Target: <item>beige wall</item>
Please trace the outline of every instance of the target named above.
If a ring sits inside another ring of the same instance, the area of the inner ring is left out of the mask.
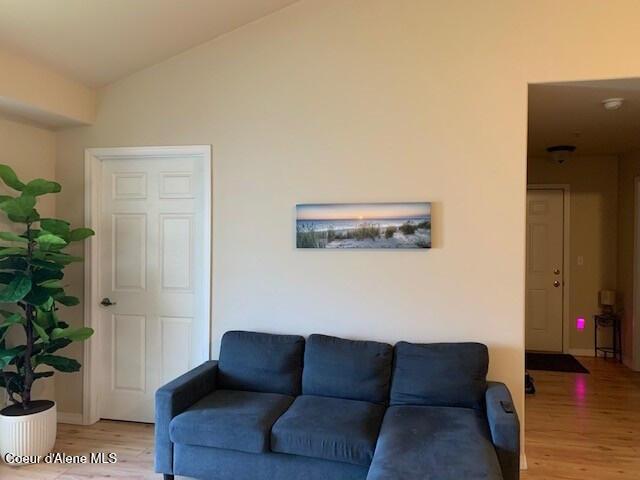
[[[570,331],[569,348],[586,354],[585,350],[593,351],[593,314],[599,312],[598,292],[603,289],[615,289],[617,282],[617,215],[618,161],[617,157],[583,157],[577,156],[562,164],[558,164],[546,158],[530,158],[528,162],[528,184],[568,184],[570,188],[570,232],[569,259],[570,263],[569,290],[569,311]],[[587,318],[587,327],[583,330],[576,330],[575,319],[579,317]],[[580,255],[584,260],[583,265],[578,265],[577,259]]]
[[[55,179],[56,139],[55,132],[21,121],[0,116],[0,162],[11,166],[22,179],[39,178]],[[54,215],[55,197],[49,196],[39,200],[37,208],[45,215]],[[6,187],[2,184],[0,188],[3,192]],[[13,195],[17,193],[12,190]]]
[[[633,351],[633,337],[635,332],[633,326],[634,311],[633,306],[634,273],[633,269],[634,255],[634,224],[636,212],[635,197],[635,180],[640,174],[640,151],[619,157],[619,209],[618,214],[619,226],[618,249],[618,291],[622,302],[621,306],[624,312],[622,327],[623,327],[623,355],[625,364],[640,370],[639,353]]]
[[[59,133],[58,175],[68,188],[58,211],[80,222],[83,210],[83,151],[86,147],[183,144],[213,144],[214,163],[213,355],[217,357],[220,335],[230,328],[306,334],[317,332],[390,341],[405,339],[413,341],[474,340],[488,343],[491,353],[490,377],[508,382],[521,415],[523,411],[524,288],[527,82],[638,76],[640,63],[635,46],[640,43],[640,3],[634,1],[566,0],[470,2],[466,0],[328,0],[301,2],[204,45],[126,78],[102,91],[96,125]],[[428,252],[297,251],[293,242],[293,205],[304,202],[398,201],[425,200],[434,201],[434,248]],[[68,384],[62,404],[66,411],[81,410],[81,386]],[[74,279],[81,286],[81,270]]]
[[[22,116],[50,125],[67,125],[88,124],[92,122],[95,116],[96,104],[96,91],[33,62],[22,56],[0,49],[0,111]]]
[[[21,179],[29,179],[38,178],[55,179],[55,166],[56,144],[55,134],[51,131],[36,127],[26,123],[13,120],[0,116],[0,163],[10,165]],[[42,216],[53,216],[55,211],[55,196],[48,196],[39,200],[37,207]],[[37,382],[34,397],[42,396],[51,398],[53,391],[53,380],[45,379]],[[13,226],[1,213],[0,218],[0,229],[12,228]],[[7,194],[16,195],[16,192],[9,189],[0,182],[0,194]],[[14,329],[10,342],[22,341],[21,335]],[[5,399],[0,395],[0,406]]]

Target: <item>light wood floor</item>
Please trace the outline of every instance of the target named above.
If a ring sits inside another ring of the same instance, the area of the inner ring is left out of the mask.
[[[129,479],[131,480],[162,479],[161,475],[153,474],[153,425],[124,422],[100,421],[94,425],[86,427],[62,424],[58,424],[58,437],[54,451],[63,452],[69,455],[87,455],[91,452],[115,452],[118,456],[118,464],[108,465],[93,464],[81,465],[42,464],[17,467],[9,467],[0,461],[0,480],[12,480],[16,479],[43,480]]]
[[[620,365],[600,359],[580,358],[584,365],[591,371],[589,375],[532,371],[539,392],[534,396],[528,396],[526,402],[526,450],[529,470],[522,474],[522,480],[640,480],[640,374],[634,373]],[[13,468],[0,464],[0,479],[61,480],[111,479],[157,479],[162,477],[153,473],[153,426],[121,422],[102,421],[88,428],[60,424],[56,450],[75,455],[98,451],[117,452],[119,461],[116,465],[41,465]]]
[[[545,480],[549,479],[568,480],[640,480],[640,373],[635,373],[619,364],[599,359],[579,357],[580,362],[591,371],[591,375],[533,371],[538,393],[526,398],[526,453],[529,470],[522,475],[523,480]]]

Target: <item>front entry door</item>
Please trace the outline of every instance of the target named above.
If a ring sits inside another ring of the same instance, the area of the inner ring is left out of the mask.
[[[527,193],[526,297],[526,350],[557,352],[563,352],[563,255],[564,191],[560,189],[530,189]]]
[[[157,388],[209,358],[209,286],[210,265],[206,263],[209,248],[206,213],[210,211],[206,204],[210,182],[201,157],[135,157],[102,160],[100,211],[99,275],[100,325],[104,381],[100,398],[100,414],[102,418],[132,421],[154,422],[154,394]]]

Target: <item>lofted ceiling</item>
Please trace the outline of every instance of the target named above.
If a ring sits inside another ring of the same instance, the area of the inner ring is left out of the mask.
[[[88,86],[99,87],[117,80],[131,73],[156,63],[253,21],[291,4],[297,0],[0,0],[0,47],[28,57]]]
[[[529,156],[547,156],[546,148],[553,145],[569,144],[577,147],[575,155],[615,155],[635,150],[640,150],[640,79],[623,79],[549,84],[535,84],[529,86],[529,107],[528,150]],[[605,110],[602,103],[604,99],[619,97],[625,99],[621,109],[613,111]]]

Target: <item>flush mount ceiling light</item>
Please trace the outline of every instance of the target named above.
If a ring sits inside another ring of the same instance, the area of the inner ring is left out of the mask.
[[[606,110],[611,111],[617,110],[620,109],[623,104],[624,100],[624,98],[609,98],[602,101],[603,106]]]
[[[547,148],[547,152],[551,154],[551,159],[558,164],[562,164],[566,162],[574,151],[576,150],[576,146],[572,145],[555,145]]]

